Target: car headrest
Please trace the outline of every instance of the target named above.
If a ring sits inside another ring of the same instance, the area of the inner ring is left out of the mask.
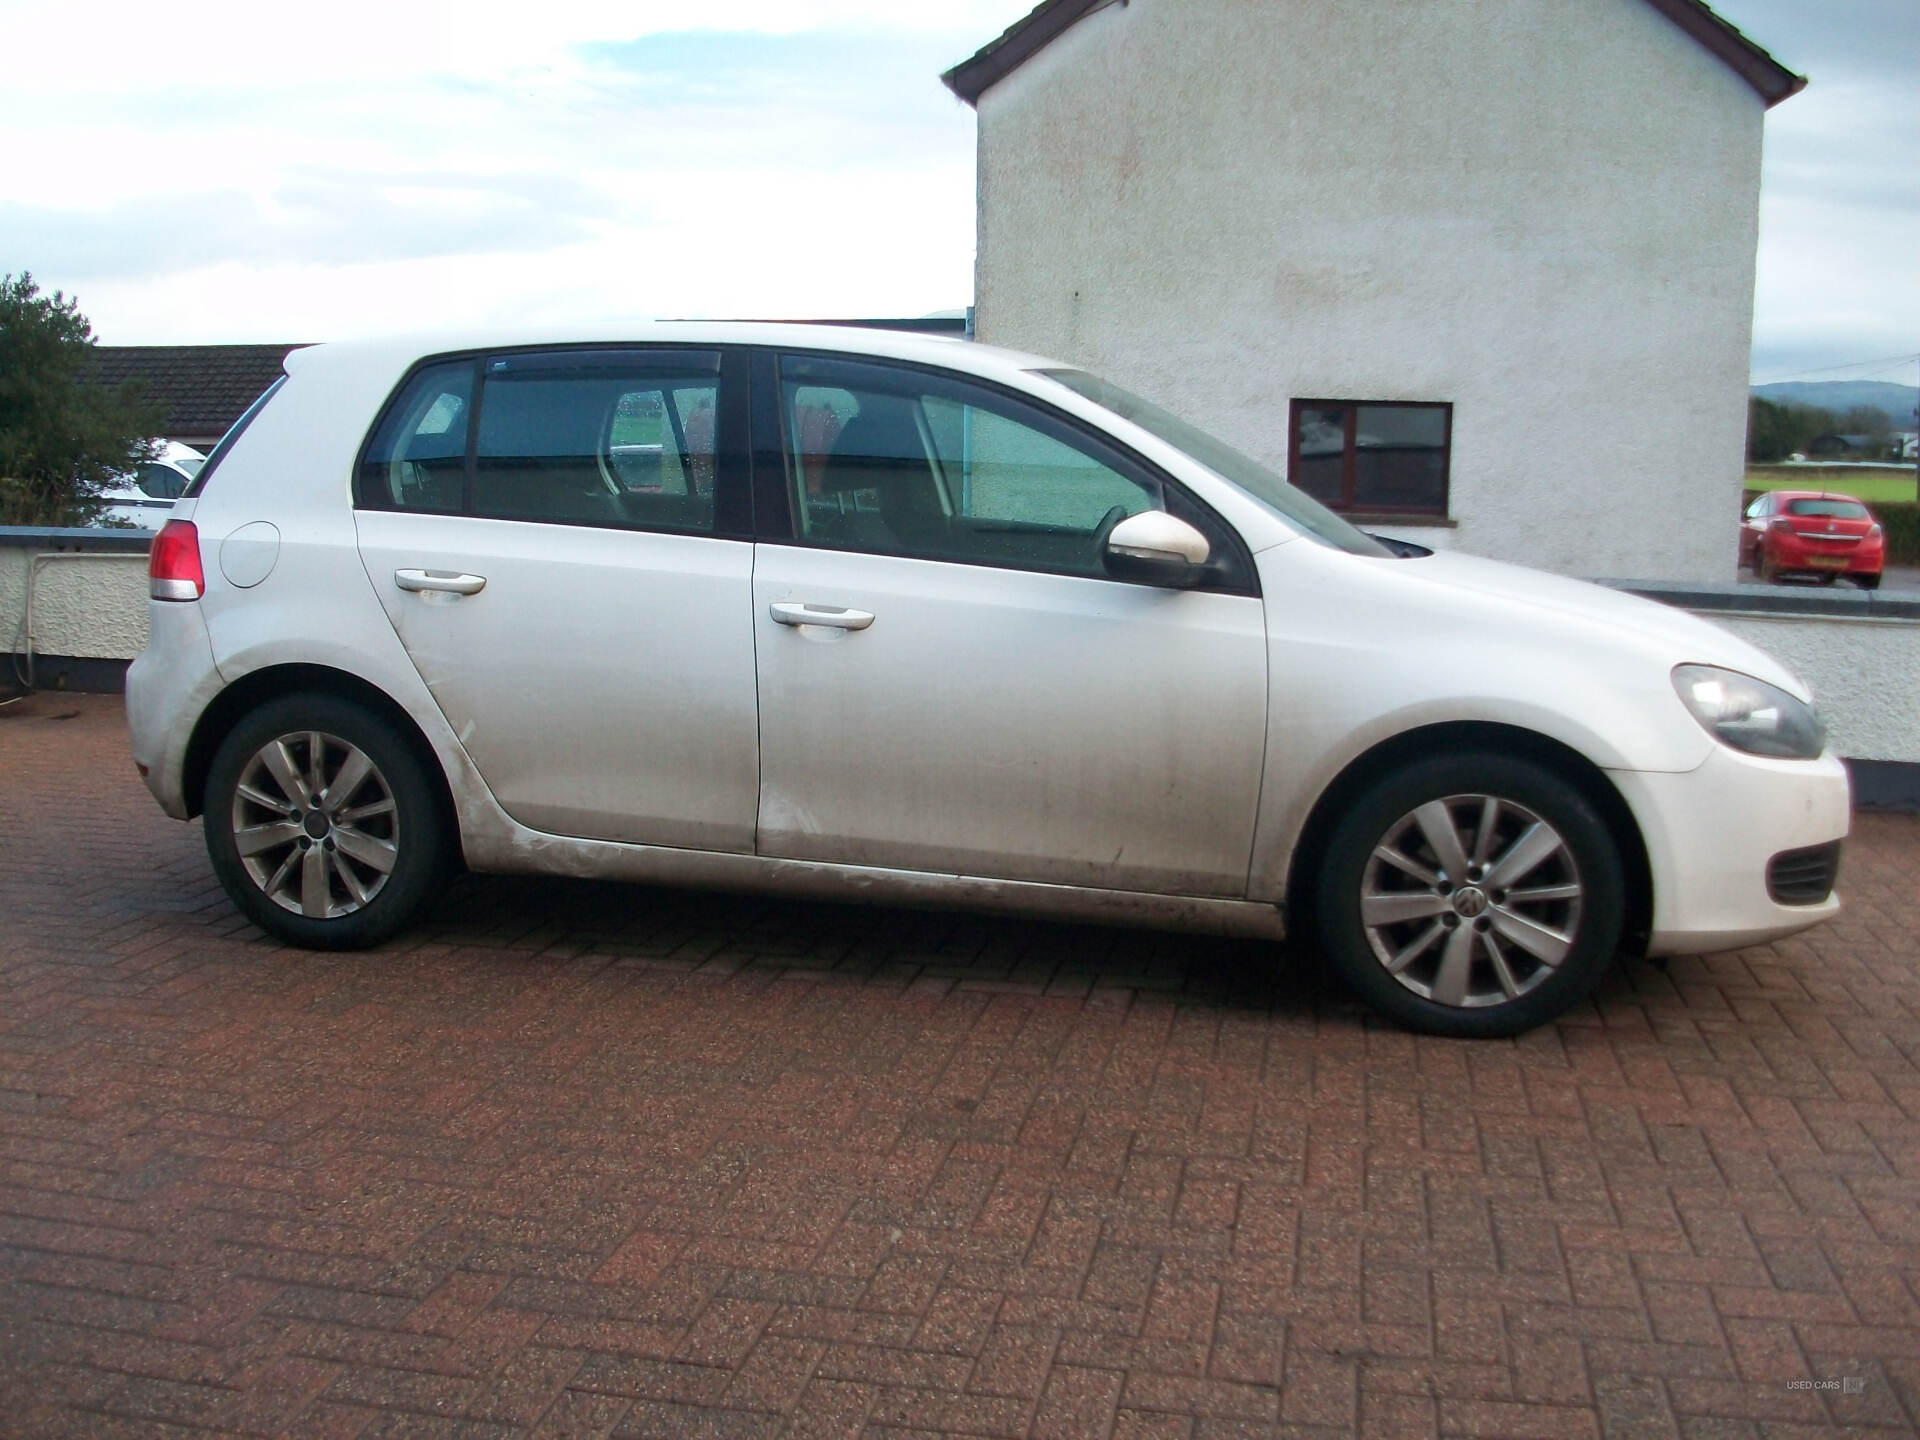
[[[927,454],[913,417],[913,402],[899,397],[869,395],[862,398],[860,412],[848,421],[835,441],[821,473],[821,489],[834,492],[885,488],[901,477],[923,478],[931,474]]]

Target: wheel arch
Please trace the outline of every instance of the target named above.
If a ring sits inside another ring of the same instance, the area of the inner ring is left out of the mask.
[[[1530,759],[1572,784],[1599,814],[1618,848],[1627,889],[1627,912],[1622,934],[1622,949],[1642,953],[1652,927],[1653,887],[1647,851],[1636,820],[1621,794],[1598,765],[1570,746],[1532,730],[1490,722],[1465,721],[1431,724],[1390,737],[1353,759],[1322,792],[1301,829],[1289,861],[1286,897],[1288,934],[1298,936],[1313,935],[1314,872],[1338,817],[1369,785],[1406,764],[1440,754],[1482,751]]]
[[[288,663],[255,670],[231,683],[206,707],[189,741],[183,768],[183,792],[190,817],[202,814],[207,780],[215,755],[227,734],[240,719],[261,705],[289,694],[314,692],[357,703],[391,724],[410,748],[433,787],[447,836],[458,854],[461,848],[458,814],[443,767],[423,732],[407,710],[383,691],[363,679],[333,667],[308,663]]]

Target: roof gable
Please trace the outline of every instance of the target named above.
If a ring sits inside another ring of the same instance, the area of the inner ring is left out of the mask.
[[[1087,15],[1113,4],[1116,0],[1046,0],[966,61],[942,75],[949,89],[972,106],[982,94]],[[1702,0],[1645,0],[1679,28],[1747,81],[1769,108],[1806,87],[1806,79],[1784,68],[1767,52],[1718,15]]]

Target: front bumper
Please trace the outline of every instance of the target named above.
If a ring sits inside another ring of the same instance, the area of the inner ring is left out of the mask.
[[[1649,955],[1699,953],[1762,943],[1812,926],[1836,914],[1841,904],[1837,893],[1813,904],[1781,904],[1769,894],[1768,867],[1775,856],[1844,839],[1850,827],[1850,787],[1845,767],[1831,752],[1814,761],[1789,761],[1750,756],[1717,744],[1700,767],[1685,773],[1614,771],[1608,774],[1635,815],[1647,850],[1654,891]]]

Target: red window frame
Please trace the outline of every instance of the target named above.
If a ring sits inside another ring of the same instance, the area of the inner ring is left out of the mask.
[[[1427,402],[1387,400],[1294,398],[1290,403],[1288,442],[1288,477],[1296,484],[1301,473],[1301,411],[1317,409],[1340,409],[1345,412],[1340,495],[1335,499],[1321,499],[1330,509],[1347,514],[1395,516],[1406,515],[1448,517],[1450,501],[1452,421],[1453,402]],[[1441,491],[1437,507],[1362,505],[1356,501],[1357,414],[1360,407],[1439,410],[1444,415],[1444,437],[1440,447],[1442,472]]]

